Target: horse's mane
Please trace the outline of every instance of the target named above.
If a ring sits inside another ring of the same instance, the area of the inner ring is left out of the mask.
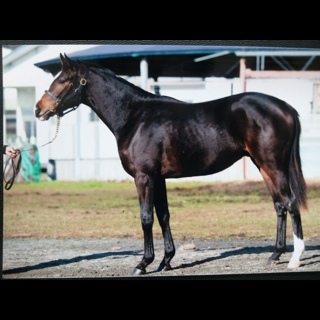
[[[176,101],[181,102],[181,101],[172,97],[162,95],[158,96],[152,93],[148,92],[144,90],[138,86],[135,85],[129,81],[119,76],[111,70],[106,67],[100,65],[95,63],[86,61],[87,62],[76,60],[79,66],[81,64],[85,65],[88,68],[92,68],[92,71],[97,74],[105,74],[109,77],[116,79],[120,82],[127,85],[129,87],[130,87],[141,94],[143,96],[151,96],[155,98],[160,98],[158,99],[165,100]]]
[[[79,64],[78,65],[82,64],[89,68],[93,69],[93,73],[94,72],[97,74],[107,74],[108,76],[118,80],[119,81],[136,90],[145,95],[147,94],[148,95],[152,93],[147,92],[141,88],[137,86],[123,78],[119,76],[111,70],[106,67],[100,65],[96,63],[90,62],[85,62],[77,60],[75,61]]]

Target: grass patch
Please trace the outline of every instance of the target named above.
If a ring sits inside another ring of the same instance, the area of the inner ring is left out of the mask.
[[[44,181],[37,183],[17,183],[8,191],[4,190],[4,237],[8,238],[21,237],[44,238],[101,238],[126,237],[143,238],[140,218],[139,203],[135,186],[133,181],[116,182],[112,181],[85,181],[81,182]],[[223,238],[242,237],[260,239],[275,239],[276,229],[276,216],[271,199],[263,182],[249,182],[208,183],[194,182],[167,182],[169,208],[171,215],[170,222],[174,238],[188,239],[197,238]],[[305,239],[312,238],[320,238],[320,183],[310,182],[308,186],[309,210],[301,212]],[[154,235],[157,239],[163,237],[155,215]],[[288,217],[288,236],[292,237],[292,231],[290,217]]]

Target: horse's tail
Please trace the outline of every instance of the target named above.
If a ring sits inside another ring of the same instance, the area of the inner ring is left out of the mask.
[[[295,127],[295,134],[291,152],[289,164],[289,182],[291,189],[295,196],[298,206],[302,206],[303,208],[307,209],[307,189],[305,180],[303,175],[301,163],[300,152],[300,142],[301,126],[298,113],[295,109],[293,115]]]

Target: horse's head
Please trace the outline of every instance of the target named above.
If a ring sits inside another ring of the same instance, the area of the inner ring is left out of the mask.
[[[64,55],[60,54],[61,68],[61,72],[55,79],[40,99],[36,104],[35,116],[42,121],[48,120],[52,116],[56,115],[60,117],[69,112],[77,108],[81,102],[81,98],[82,88],[86,85],[88,70],[84,65],[70,59],[66,54]]]

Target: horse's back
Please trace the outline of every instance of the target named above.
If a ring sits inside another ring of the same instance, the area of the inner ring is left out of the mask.
[[[194,105],[203,105],[210,110],[210,107],[214,109],[222,108],[228,111],[235,111],[243,108],[244,110],[255,109],[256,111],[266,115],[275,113],[284,112],[297,114],[296,110],[286,102],[274,96],[258,92],[246,92],[237,94],[224,97],[218,99],[196,104]]]
[[[180,122],[197,119],[202,120],[203,117],[215,124],[222,124],[227,123],[232,117],[241,118],[245,117],[245,118],[266,117],[270,119],[275,119],[281,117],[299,116],[297,112],[294,108],[284,101],[274,96],[258,92],[246,92],[228,96],[213,100],[196,103],[188,103],[174,99],[172,100],[167,97],[157,97],[155,102],[151,102],[152,106],[149,111],[152,117],[166,117],[170,120]]]
[[[286,102],[276,97],[262,93],[256,92],[246,92],[203,103],[203,111],[208,119],[222,127],[226,128],[232,137],[245,139],[251,136],[251,141],[256,139],[255,135],[264,132],[270,135],[286,135],[294,131],[294,127],[299,117],[298,112],[290,105]]]

